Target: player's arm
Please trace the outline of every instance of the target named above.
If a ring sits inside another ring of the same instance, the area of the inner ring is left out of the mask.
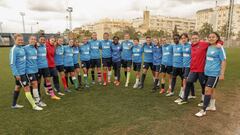
[[[220,75],[219,79],[222,80],[224,80],[224,76],[226,68],[226,54],[224,49],[221,45],[220,57],[221,61],[221,68]]]
[[[15,50],[17,49],[13,48],[12,48],[9,57],[10,55],[10,65],[13,75],[18,79],[20,79],[18,71],[16,67],[16,51]]]

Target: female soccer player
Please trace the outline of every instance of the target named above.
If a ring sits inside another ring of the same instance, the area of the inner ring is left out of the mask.
[[[103,72],[103,77],[104,81],[103,85],[106,86],[108,81],[109,84],[111,81],[111,72],[112,60],[111,56],[112,57],[111,47],[112,41],[109,40],[109,33],[104,33],[103,35],[103,39],[105,39],[101,41],[102,56]]]
[[[130,74],[132,65],[132,52],[133,42],[130,41],[130,35],[129,33],[125,33],[124,37],[124,41],[122,41],[121,46],[122,50],[121,57],[122,61],[121,59],[122,68],[124,69],[124,73],[126,78],[125,87],[128,87],[130,78]]]
[[[42,102],[39,94],[37,76],[38,78],[38,73],[37,56],[37,48],[36,50],[37,44],[37,40],[35,36],[30,36],[29,39],[29,45],[24,46],[25,53],[26,57],[26,73],[32,89],[33,98],[34,98],[37,105],[43,107],[47,106],[46,105],[46,104]]]
[[[30,90],[29,83],[28,79],[26,75],[26,56],[25,52],[23,48],[23,36],[20,34],[16,34],[14,35],[15,45],[11,48],[10,53],[10,63],[11,69],[16,81],[15,90],[14,89],[13,99],[12,108],[16,109],[21,108],[23,108],[23,106],[17,104],[17,100],[20,92],[20,88],[23,87],[25,92],[25,95],[31,105],[32,105],[33,109],[38,111],[44,109],[36,105],[34,100],[31,94]]]
[[[113,42],[111,46],[112,55],[112,59],[114,72],[115,79],[114,84],[117,86],[121,85],[120,84],[120,72],[121,68],[120,70],[121,66],[121,53],[122,49],[120,44],[119,41],[119,37],[115,36],[113,38]]]
[[[68,74],[70,74],[70,76],[73,82],[75,90],[78,90],[79,87],[77,78],[76,78],[74,70],[74,65],[73,50],[74,40],[70,39],[68,43],[69,44],[63,47],[63,51],[64,67],[66,75],[67,78]]]
[[[154,46],[153,47],[153,71],[155,72],[154,77],[154,84],[152,90],[152,92],[156,92],[157,90],[157,86],[159,82],[159,75],[160,69],[162,58],[162,48],[160,42],[158,38],[154,38],[153,41]]]
[[[142,45],[139,44],[139,39],[137,38],[136,37],[133,41],[134,45],[132,49],[132,53],[133,67],[134,72],[135,70],[136,76],[136,81],[133,87],[133,88],[137,89],[135,88],[138,88],[140,81],[140,74],[142,63],[142,56],[143,50]]]
[[[82,41],[83,43],[79,48],[80,55],[81,67],[83,71],[84,75],[83,74],[85,86],[87,88],[89,87],[88,80],[88,71],[90,67],[90,44],[88,43],[88,39],[85,35],[85,37],[83,37],[83,41]]]
[[[82,86],[82,78],[80,70],[79,59],[79,48],[80,44],[79,40],[76,40],[73,46],[73,59],[74,65],[75,73],[78,77],[78,82],[80,89]]]
[[[66,92],[70,92],[72,91],[68,89],[68,84],[67,80],[68,80],[65,74],[64,69],[64,57],[63,52],[64,54],[63,38],[59,37],[57,40],[55,52],[54,60],[55,60],[56,67],[61,77],[62,83],[64,87],[64,91]],[[59,93],[59,95],[64,95],[63,93]]]
[[[211,99],[211,97],[213,94],[215,90],[218,83],[218,80],[224,80],[224,76],[226,65],[226,55],[223,47],[220,48],[216,47],[218,42],[219,40],[220,42],[220,37],[218,33],[212,32],[214,33],[209,34],[208,39],[210,46],[208,47],[206,61],[205,70],[204,68],[204,73],[207,77],[207,81],[206,82],[204,100],[203,105],[203,109],[199,112],[195,114],[197,117],[201,117],[205,115],[206,115],[206,111]]]
[[[151,40],[151,37],[147,36],[146,38],[146,42],[143,45],[144,59],[143,70],[141,80],[139,87],[141,89],[145,88],[144,87],[144,83],[148,69],[151,68],[153,76],[154,76],[155,71],[154,73],[153,68],[153,44]]]
[[[173,51],[173,47],[172,45],[167,43],[167,39],[165,37],[163,38],[162,39],[162,44],[163,42],[162,49],[162,55],[163,53],[162,57],[161,70],[161,77],[162,75],[161,83],[161,89],[160,94],[166,93],[165,92],[165,81],[166,75],[167,73],[169,85],[167,93],[170,93],[171,89],[172,72],[172,67]]]
[[[177,77],[178,75],[181,79],[181,81],[183,81],[183,47],[180,43],[179,45],[180,36],[177,34],[173,36],[174,44],[176,45],[173,45],[173,70],[172,77],[171,88],[171,92],[166,95],[167,96],[172,96],[174,95],[174,91]],[[182,82],[181,83],[181,90],[182,88]]]

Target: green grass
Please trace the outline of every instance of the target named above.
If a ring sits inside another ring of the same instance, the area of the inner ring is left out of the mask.
[[[22,91],[19,99],[19,103],[25,105],[24,109],[14,110],[10,108],[14,86],[14,79],[11,74],[8,60],[9,48],[1,48],[0,51],[1,56],[0,63],[1,68],[0,73],[0,134],[18,134],[29,135],[47,134],[54,135],[67,134],[90,135],[95,134],[104,135],[127,134],[132,135],[145,134],[193,134],[196,132],[191,130],[191,128],[196,129],[205,134],[224,133],[216,130],[216,127],[206,126],[205,127],[199,126],[199,119],[191,115],[199,110],[196,106],[199,100],[191,100],[190,104],[183,106],[176,105],[173,101],[176,97],[168,98],[157,93],[155,94],[150,93],[150,89],[152,88],[152,78],[150,74],[148,74],[145,87],[143,90],[137,90],[130,88],[125,88],[122,86],[117,88],[113,86],[102,87],[97,85],[90,88],[90,91],[86,90],[79,92],[74,92],[66,95],[59,101],[52,101],[46,95],[42,93],[43,99],[48,105],[43,111],[39,112],[33,111],[25,98],[24,94]],[[226,94],[234,94],[237,90],[240,80],[239,76],[240,72],[239,54],[240,49],[227,49],[228,63],[225,82],[220,82],[218,93],[219,102],[224,100]],[[211,121],[206,119],[207,117],[213,120],[226,115],[228,117],[227,112],[222,111],[221,107],[214,117],[214,115],[207,116],[203,121],[211,124]],[[131,87],[134,81],[134,76],[132,73],[131,80]],[[200,92],[198,84],[197,96],[199,97]],[[177,87],[177,91],[179,88],[179,83]],[[224,101],[228,103],[233,101]],[[190,120],[189,124],[186,120]],[[227,118],[225,122],[228,123]],[[201,128],[196,128],[198,126]]]

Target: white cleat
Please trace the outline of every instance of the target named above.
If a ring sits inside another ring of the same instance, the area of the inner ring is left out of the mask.
[[[128,87],[128,83],[125,83],[125,87]]]
[[[174,92],[171,92],[166,95],[168,97],[175,95],[174,94]]]
[[[206,108],[206,110],[211,111],[216,111],[216,107],[214,106],[210,106]]]
[[[36,106],[33,107],[33,110],[40,111],[44,109],[40,107],[36,105]]]
[[[42,107],[46,107],[48,105],[41,101],[37,103],[36,104],[36,105]]]
[[[200,111],[199,112],[195,114],[195,116],[200,117],[204,116],[205,114],[206,116],[206,111],[202,110]]]
[[[198,107],[203,107],[203,102],[202,102],[198,104]]]
[[[195,96],[190,96],[192,95],[188,96],[188,99],[195,99],[197,97]]]
[[[182,101],[182,99],[180,98],[177,99],[173,102],[178,103]]]
[[[137,83],[135,83],[133,87],[134,89],[138,88],[139,84]]]
[[[11,106],[12,109],[20,109],[24,107],[23,105],[16,104],[15,106]]]

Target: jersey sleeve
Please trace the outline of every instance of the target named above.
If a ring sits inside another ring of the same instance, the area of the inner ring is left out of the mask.
[[[17,48],[13,47],[10,52],[9,56],[10,60],[10,65],[12,72],[14,76],[19,76],[19,74],[16,67],[16,49]]]
[[[219,56],[221,61],[227,60],[226,59],[226,55],[225,50],[222,46],[220,49],[220,53]]]

